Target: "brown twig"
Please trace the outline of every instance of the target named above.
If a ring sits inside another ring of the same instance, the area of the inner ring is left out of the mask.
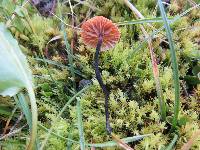
[[[16,127],[22,119],[24,115],[24,113],[22,111],[19,117],[15,123],[10,130],[11,133]]]
[[[119,138],[114,134],[112,133],[111,135],[113,139],[118,145],[119,146],[124,149],[127,150],[135,150],[132,148],[127,144]]]
[[[5,126],[3,133],[3,135],[5,135],[7,130],[8,130],[9,125],[12,118],[14,114],[18,107],[15,107],[12,112],[12,113],[8,119]]]
[[[1,138],[0,136],[0,141],[12,136],[13,136],[17,133],[21,132],[22,129],[28,125],[26,125],[22,126],[22,127],[12,131],[12,132],[7,133],[9,134],[3,135]]]
[[[194,142],[198,137],[199,139],[200,134],[200,130],[197,130],[192,136],[189,141],[182,146],[181,150],[190,150],[191,147]]]

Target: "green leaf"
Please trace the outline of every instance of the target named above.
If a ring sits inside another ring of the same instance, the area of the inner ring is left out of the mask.
[[[20,90],[21,89],[27,86],[27,80],[24,80],[28,77],[29,80],[31,80],[31,74],[29,70],[27,62],[25,57],[21,51],[16,40],[14,39],[10,33],[6,28],[4,24],[0,23],[0,71],[0,95],[5,96],[13,96],[17,94]]]
[[[31,104],[32,117],[32,121],[31,134],[30,141],[27,149],[32,149],[33,145],[35,141],[37,130],[37,108],[35,96],[33,88],[31,71],[30,70],[25,56],[21,51],[19,47],[18,42],[13,38],[11,34],[3,23],[0,23],[0,75],[0,95],[5,96],[13,96],[17,94],[22,88],[26,88],[28,92]]]

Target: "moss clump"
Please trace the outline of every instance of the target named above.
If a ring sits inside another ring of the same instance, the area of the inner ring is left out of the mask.
[[[146,149],[150,150],[165,148],[171,141],[174,135],[171,129],[171,116],[173,116],[174,95],[172,70],[168,42],[165,36],[165,31],[162,31],[153,39],[154,49],[158,62],[161,83],[163,91],[163,98],[167,105],[167,121],[161,123],[158,105],[159,102],[156,93],[156,89],[153,77],[151,61],[149,50],[146,43],[141,45],[144,40],[144,36],[141,31],[139,25],[132,25],[128,26],[120,26],[121,38],[119,42],[113,49],[101,53],[100,63],[103,79],[110,91],[110,105],[111,125],[114,132],[121,138],[151,133],[152,135],[137,142],[129,143],[135,150]],[[37,11],[29,5],[25,9],[27,13],[21,17],[17,15],[10,28],[11,32],[16,37],[26,53],[32,66],[32,70],[35,81],[35,89],[37,97],[40,124],[50,129],[53,122],[61,109],[66,103],[78,90],[79,82],[84,79],[94,81],[89,89],[77,98],[81,101],[82,108],[84,135],[87,143],[102,143],[111,139],[106,132],[105,127],[104,96],[97,82],[94,78],[93,61],[94,50],[83,44],[79,36],[80,31],[67,26],[65,30],[67,34],[69,46],[73,49],[73,65],[75,72],[75,80],[71,76],[70,67],[68,63],[68,57],[60,21],[55,17],[45,18],[37,14]],[[179,136],[174,149],[179,149],[189,140],[193,133],[199,129],[200,121],[200,106],[199,99],[200,95],[199,76],[199,59],[200,55],[199,50],[199,9],[194,9],[171,25],[177,56],[179,66],[181,87],[181,106],[178,126],[176,132]],[[70,7],[68,3],[61,2],[61,10],[65,23],[70,25],[75,24],[80,26],[82,22],[86,18],[98,15],[102,15],[113,20],[114,22],[125,21],[129,21],[135,19],[130,10],[119,0],[101,0],[97,1],[88,1],[82,5],[73,0],[72,4],[75,18],[72,17]],[[49,150],[54,149],[65,149],[66,145],[72,149],[79,149],[79,134],[77,126],[77,114],[76,101],[73,101],[70,106],[66,109],[53,128],[54,135],[51,135],[45,148]],[[139,1],[133,0],[131,1],[145,17],[152,18],[156,17],[157,13],[155,0],[147,0]],[[3,149],[8,149],[12,148],[10,143],[15,143],[18,150],[26,146],[28,130],[26,129],[12,137],[2,142]],[[189,3],[179,0],[171,2],[167,9],[168,16],[172,17],[190,7]],[[12,3],[9,1],[0,2],[0,6],[9,6],[8,9],[3,8],[0,12],[0,20],[6,22],[8,17],[13,13],[15,9],[20,3]],[[38,138],[41,143],[48,133],[41,128],[38,129]],[[12,108],[17,104],[13,101],[8,102],[4,98],[0,98],[0,102],[8,107]],[[200,149],[200,140],[196,140],[192,146],[192,150]],[[1,114],[0,120],[5,120],[9,118],[9,114]],[[151,23],[156,29],[164,24],[161,23]],[[153,30],[144,24],[145,28],[149,33]],[[63,138],[66,137],[78,142],[70,142]],[[72,82],[76,82],[77,88],[73,90]],[[59,38],[48,43],[54,37],[59,36]],[[118,149],[115,147],[111,147],[103,149]],[[59,16],[58,9],[55,14]],[[26,138],[20,139],[23,135]],[[19,115],[19,110],[15,113]],[[24,119],[20,125],[24,124]],[[12,121],[17,120],[14,117]]]

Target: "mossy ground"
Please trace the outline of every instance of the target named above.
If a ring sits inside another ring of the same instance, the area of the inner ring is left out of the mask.
[[[37,96],[37,100],[39,117],[39,123],[50,129],[51,124],[67,101],[78,91],[79,82],[84,79],[88,80],[92,79],[93,83],[88,90],[78,97],[81,103],[82,109],[84,133],[85,139],[87,143],[100,143],[111,140],[105,129],[104,99],[104,95],[95,78],[93,66],[93,60],[94,50],[84,45],[80,37],[80,31],[67,26],[65,29],[69,46],[73,49],[73,65],[75,73],[75,79],[73,78],[69,64],[69,58],[66,50],[61,23],[55,16],[47,18],[42,17],[29,3],[23,10],[23,14],[18,14],[12,22],[12,26],[9,29],[18,41],[24,53],[26,54],[31,65],[35,83],[35,92]],[[163,91],[163,96],[167,106],[167,121],[161,123],[158,106],[158,100],[152,70],[151,60],[149,50],[146,42],[142,47],[138,49],[144,39],[144,35],[140,29],[139,25],[128,25],[126,26],[120,26],[121,37],[119,43],[111,50],[101,53],[100,63],[103,79],[111,92],[110,97],[110,103],[111,125],[115,134],[122,138],[141,134],[153,134],[137,142],[129,143],[137,150],[144,149],[148,150],[161,149],[168,145],[173,138],[174,134],[171,130],[171,126],[170,117],[173,116],[174,95],[173,80],[169,48],[164,29],[153,40],[153,45],[157,58],[160,74],[160,79]],[[199,72],[200,64],[199,60],[200,56],[200,40],[200,25],[199,21],[200,15],[200,11],[196,8],[191,11],[171,25],[177,56],[180,76],[181,94],[181,107],[179,117],[179,126],[176,131],[179,137],[175,145],[175,149],[180,149],[200,127],[200,98]],[[59,8],[63,16],[63,20],[70,25],[80,25],[87,18],[98,15],[102,15],[110,19],[114,22],[132,21],[136,18],[126,5],[124,5],[122,0],[94,0],[84,4],[75,5],[79,2],[71,1],[74,13],[74,19],[71,15],[71,11],[69,3],[61,2],[55,13],[59,17]],[[54,127],[54,132],[58,135],[79,141],[79,135],[77,125],[77,113],[76,102],[73,102],[69,108],[64,112],[59,120]],[[147,18],[159,17],[160,15],[156,1],[152,0],[132,0],[139,11]],[[24,149],[28,136],[28,129],[24,129],[13,137],[8,138],[0,143],[3,149]],[[51,135],[45,148],[49,150],[64,150],[67,146],[74,150],[80,148],[78,143],[71,143],[55,136]],[[177,0],[172,2],[166,9],[167,15],[173,17],[193,6],[188,1]],[[20,3],[15,3],[12,0],[0,2],[0,6],[6,6],[0,9],[0,20],[6,22]],[[0,98],[2,110],[4,108],[9,112],[14,108],[15,102],[10,99]],[[41,143],[44,139],[47,133],[43,129],[39,128],[38,133],[38,138]],[[10,113],[2,113],[1,117],[2,129],[9,117]],[[192,150],[200,149],[200,138],[193,143]],[[20,114],[20,110],[18,110],[11,121],[11,125],[14,124]],[[151,23],[156,30],[163,25],[162,23]],[[144,24],[146,30],[150,33],[154,30]],[[111,147],[103,149],[117,149],[117,147]],[[57,35],[58,38],[48,42]],[[25,124],[25,118],[20,124]],[[74,82],[76,86],[75,90],[73,86]],[[51,63],[45,60],[50,59]]]

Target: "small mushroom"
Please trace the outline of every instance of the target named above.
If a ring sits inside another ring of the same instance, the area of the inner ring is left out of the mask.
[[[114,47],[115,45],[118,41],[120,37],[120,33],[117,26],[110,20],[102,16],[97,16],[90,19],[83,23],[82,27],[81,36],[85,44],[93,48],[96,48],[96,50],[94,58],[94,66],[96,77],[104,93],[105,97],[105,104],[106,124],[106,128],[108,133],[111,134],[112,130],[110,126],[109,117],[109,108],[108,110],[109,104],[109,92],[106,87],[102,80],[101,74],[99,70],[99,55],[100,51],[104,51]]]

